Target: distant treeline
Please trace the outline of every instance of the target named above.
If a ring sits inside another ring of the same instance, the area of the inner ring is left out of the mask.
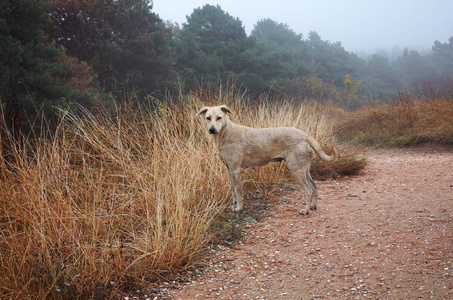
[[[316,32],[310,32],[306,38],[290,29],[287,25],[268,19],[259,20],[250,35],[247,35],[241,21],[222,10],[220,6],[207,5],[195,9],[182,26],[163,21],[152,9],[152,0],[0,0],[0,80],[1,104],[8,126],[19,126],[39,114],[44,114],[51,120],[56,108],[76,110],[77,105],[92,107],[100,102],[125,101],[132,95],[137,99],[144,99],[157,91],[162,95],[176,88],[183,91],[206,86],[214,89],[233,82],[239,88],[255,93],[270,92],[292,96],[296,99],[313,99],[319,101],[331,101],[353,108],[366,101],[394,98],[398,90],[407,90],[413,93],[432,92],[450,93],[453,81],[453,36],[445,43],[435,41],[431,53],[425,55],[406,49],[396,60],[375,54],[365,60],[343,48],[340,42],[333,43],[322,39]]]

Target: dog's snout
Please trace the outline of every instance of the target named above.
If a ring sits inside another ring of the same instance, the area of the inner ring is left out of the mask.
[[[209,133],[212,134],[216,134],[217,133],[215,127],[214,128],[213,126],[209,128]]]

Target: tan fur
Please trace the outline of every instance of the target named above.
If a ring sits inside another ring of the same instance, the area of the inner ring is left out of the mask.
[[[241,168],[253,168],[273,162],[285,160],[296,181],[305,191],[307,198],[305,209],[301,210],[300,214],[308,214],[310,209],[316,209],[318,195],[316,186],[310,175],[310,163],[314,150],[321,159],[331,162],[337,158],[337,152],[332,145],[332,156],[326,155],[316,140],[297,128],[283,127],[257,129],[232,123],[227,114],[232,112],[226,105],[213,107],[202,107],[196,116],[203,115],[208,129],[218,149],[220,158],[228,169],[233,195],[233,201],[232,210],[237,211],[242,210],[243,195],[241,177]]]

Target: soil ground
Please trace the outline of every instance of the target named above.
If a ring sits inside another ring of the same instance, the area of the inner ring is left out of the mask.
[[[371,150],[368,154],[369,164],[361,175],[344,178],[317,182],[319,193],[318,209],[305,216],[300,215],[302,191],[291,191],[275,198],[258,222],[248,222],[244,227],[242,241],[229,247],[219,245],[204,268],[192,274],[185,284],[169,283],[167,288],[160,289],[160,297],[175,299],[453,299],[453,150],[425,146],[420,148]]]

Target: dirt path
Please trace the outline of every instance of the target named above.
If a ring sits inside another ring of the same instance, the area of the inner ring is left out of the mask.
[[[259,222],[246,225],[243,242],[231,248],[223,247],[214,254],[209,266],[203,270],[203,275],[176,289],[168,289],[169,296],[174,299],[377,299],[453,299],[453,151],[425,149],[387,149],[371,151],[369,165],[362,175],[335,181],[317,182],[320,195],[318,210],[307,216],[299,216],[301,190],[285,195],[272,205],[272,211]]]

